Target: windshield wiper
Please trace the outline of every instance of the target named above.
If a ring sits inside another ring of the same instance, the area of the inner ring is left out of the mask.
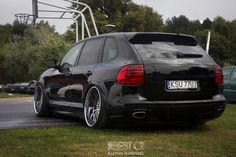
[[[204,55],[198,54],[189,54],[177,53],[176,56],[178,58],[202,58],[203,56]]]

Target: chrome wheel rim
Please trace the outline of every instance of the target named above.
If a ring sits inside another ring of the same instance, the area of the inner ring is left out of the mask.
[[[42,107],[43,101],[43,91],[41,87],[39,86],[37,86],[35,91],[34,100],[34,111],[37,115],[39,113]]]
[[[97,122],[100,114],[101,106],[101,96],[99,90],[95,87],[91,87],[93,88],[90,88],[86,96],[84,106],[84,114],[85,120],[88,126],[90,127],[94,126]]]

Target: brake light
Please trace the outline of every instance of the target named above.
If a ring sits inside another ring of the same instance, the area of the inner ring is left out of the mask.
[[[119,72],[117,76],[116,81],[118,84],[125,85],[140,85],[144,83],[144,66],[142,65],[127,65],[129,66],[124,66]]]
[[[223,70],[222,69],[219,65],[216,65],[215,68],[215,83],[218,85],[225,83],[224,82]]]

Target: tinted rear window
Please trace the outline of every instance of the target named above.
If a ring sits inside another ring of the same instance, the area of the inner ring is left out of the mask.
[[[209,58],[208,57],[205,52],[200,46],[196,45],[197,46],[179,45],[174,44],[176,43],[170,42],[153,42],[150,44],[145,44],[147,43],[141,44],[133,44],[134,46],[137,50],[142,58],[146,58],[146,59],[150,58],[163,59],[177,59],[177,54],[181,53],[182,54],[200,54],[203,56],[200,58],[205,59]]]
[[[102,43],[104,39],[103,38],[99,39],[101,38],[97,39],[88,40],[87,42],[86,42],[81,54],[79,61],[79,65],[92,65],[97,63],[99,53]]]
[[[195,60],[196,59],[200,60],[202,62],[211,62],[210,58],[209,57],[202,48],[198,45],[196,39],[190,36],[181,35],[167,34],[152,34],[148,33],[146,34],[137,34],[130,37],[127,36],[127,38],[131,44],[135,47],[138,52],[143,60],[167,60],[181,58],[189,59],[190,58]]]

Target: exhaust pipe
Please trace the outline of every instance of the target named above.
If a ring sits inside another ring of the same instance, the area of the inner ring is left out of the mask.
[[[146,116],[146,111],[137,111],[132,113],[132,117],[138,119],[144,119]]]

